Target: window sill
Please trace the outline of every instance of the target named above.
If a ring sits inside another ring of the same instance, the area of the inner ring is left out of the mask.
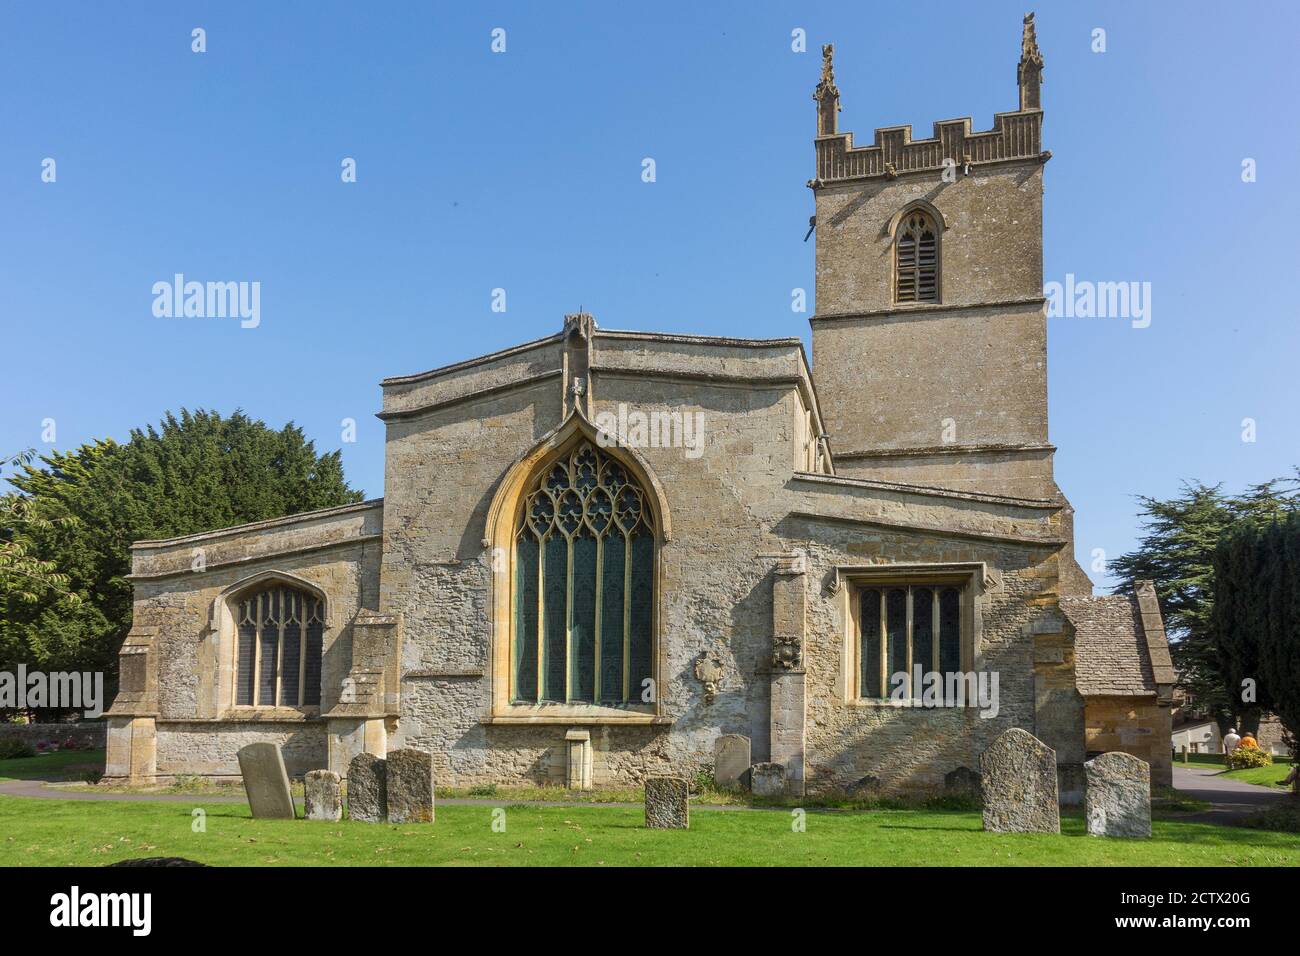
[[[627,725],[640,726],[673,724],[673,718],[650,712],[626,710],[618,708],[587,706],[553,705],[549,706],[516,706],[500,710],[483,718],[480,723],[490,725]]]
[[[321,715],[318,707],[303,708],[283,707],[234,707],[225,711],[220,719],[224,721],[257,722],[302,722],[320,720]]]
[[[950,711],[981,710],[980,706],[976,703],[968,703],[962,706],[943,704],[932,706],[928,706],[919,701],[909,700],[898,701],[889,699],[859,698],[851,698],[844,702],[849,706],[870,709],[889,709],[939,711]]]

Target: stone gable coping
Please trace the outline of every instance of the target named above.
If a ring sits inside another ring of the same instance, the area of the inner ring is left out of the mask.
[[[288,526],[311,521],[319,518],[332,517],[369,509],[382,509],[383,497],[361,502],[310,511],[292,515],[165,539],[151,539],[132,542],[131,551],[158,549]]]
[[[1060,500],[1004,496],[981,492],[971,492],[905,483],[804,472],[796,472],[792,480],[848,487],[897,492],[902,494],[1005,505],[1034,510],[1058,511],[1065,506]]]

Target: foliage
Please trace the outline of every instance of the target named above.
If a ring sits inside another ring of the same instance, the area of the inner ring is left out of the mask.
[[[6,738],[0,737],[0,760],[29,758],[37,755],[36,749],[28,742],[19,738]]]
[[[1238,746],[1226,757],[1226,764],[1229,770],[1240,770],[1267,766],[1273,763],[1271,755],[1264,751],[1254,747]]]
[[[1220,542],[1213,561],[1214,587],[1219,597],[1212,612],[1207,633],[1219,656],[1219,667],[1227,688],[1241,687],[1244,680],[1254,681],[1257,706],[1278,716],[1290,740],[1300,732],[1300,513],[1293,512],[1264,526],[1242,524]]]
[[[0,537],[20,560],[58,569],[58,577],[39,578],[31,566],[18,565],[25,577],[0,570],[0,668],[21,662],[45,670],[115,670],[115,654],[131,623],[130,545],[134,541],[183,535],[358,501],[362,495],[346,486],[338,452],[321,455],[292,422],[278,432],[238,411],[226,418],[215,412],[182,410],[179,418],[168,413],[159,426],[133,430],[125,445],[106,439],[42,456],[36,465],[29,456],[9,480],[15,491],[6,496]]]
[[[1180,495],[1166,500],[1143,496],[1139,500],[1145,531],[1137,549],[1110,562],[1109,570],[1123,580],[1120,592],[1131,592],[1134,579],[1153,579],[1182,687],[1188,692],[1195,705],[1218,722],[1221,730],[1233,724],[1244,730],[1258,726],[1259,707],[1242,705],[1238,687],[1224,671],[1224,661],[1209,630],[1215,602],[1213,564],[1218,542],[1237,527],[1260,526],[1300,509],[1300,468],[1293,476],[1250,487],[1243,495],[1226,495],[1221,485],[1185,484]]]
[[[0,496],[0,595],[7,595],[17,602],[32,604],[38,602],[40,592],[57,593],[75,602],[77,598],[68,592],[69,577],[59,572],[55,563],[34,557],[25,541],[15,535],[17,529],[28,524],[42,531],[52,531],[56,524],[31,514],[23,498],[13,492]],[[35,457],[35,450],[29,449],[0,460],[0,470],[28,465]],[[76,519],[66,517],[55,520],[67,528]]]

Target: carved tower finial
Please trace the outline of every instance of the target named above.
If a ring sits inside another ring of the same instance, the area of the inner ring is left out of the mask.
[[[1021,111],[1041,109],[1040,94],[1044,61],[1037,43],[1033,11],[1025,15],[1023,20],[1022,55],[1018,65],[1017,78],[1019,89]]]
[[[818,104],[818,136],[835,135],[837,131],[837,114],[840,110],[839,99],[839,91],[834,81],[833,66],[833,44],[824,44],[822,48],[822,70],[820,80],[812,97]]]

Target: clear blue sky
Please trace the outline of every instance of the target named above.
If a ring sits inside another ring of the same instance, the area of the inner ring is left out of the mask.
[[[821,42],[836,43],[842,126],[868,141],[873,127],[910,123],[921,137],[936,119],[970,115],[977,130],[1016,105],[1015,71],[1024,3],[695,4],[27,3],[0,6],[0,299],[5,349],[0,451],[41,445],[41,420],[56,419],[58,448],[127,432],[181,406],[246,411],[276,427],[294,419],[323,451],[340,447],[340,419],[358,420],[358,442],[342,446],[348,479],[372,497],[383,493],[379,382],[551,333],[581,304],[607,327],[764,337],[809,334],[806,316],[790,313],[791,288],[813,288],[813,244],[802,241],[811,207],[813,101]],[[1039,3],[1038,34],[1045,57],[1046,276],[1153,283],[1151,328],[1110,320],[1054,319],[1049,323],[1051,422],[1059,483],[1077,506],[1078,555],[1086,568],[1096,547],[1114,557],[1135,543],[1135,494],[1171,495],[1185,478],[1224,482],[1233,489],[1285,473],[1300,460],[1296,299],[1300,74],[1295,3]],[[179,271],[191,278],[261,282],[261,327],[242,330],[235,320],[155,319],[151,286]],[[356,158],[358,183],[340,182],[342,158]],[[507,313],[489,311],[492,288],[507,289]],[[192,28],[206,28],[208,53],[191,53]],[[793,28],[807,30],[808,53],[790,52]],[[641,159],[656,159],[658,182],[641,182]],[[40,182],[43,158],[57,160],[57,183]],[[506,29],[507,53],[489,51],[494,27]],[[1258,441],[1240,441],[1244,417],[1258,420]],[[1257,160],[1258,182],[1240,181],[1244,157]],[[1091,52],[1093,28],[1106,29],[1106,53]]]

